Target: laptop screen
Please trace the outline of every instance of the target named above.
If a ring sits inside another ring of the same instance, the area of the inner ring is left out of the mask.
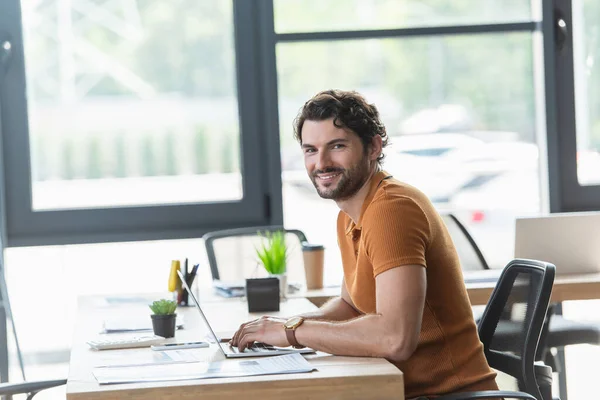
[[[204,321],[209,330],[209,334],[211,337],[217,344],[217,345],[224,356],[225,352],[222,347],[220,339],[215,333],[212,328],[199,303],[199,302],[187,284],[184,278],[182,273],[178,270],[177,272],[181,281],[183,286],[188,293],[189,298],[191,298],[200,314],[201,317]]]

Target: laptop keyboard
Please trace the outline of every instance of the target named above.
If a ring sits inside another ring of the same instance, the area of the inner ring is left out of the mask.
[[[252,346],[248,347],[244,352],[270,352],[278,350],[274,348],[270,345],[258,342],[255,342]],[[240,353],[240,352],[237,347],[230,346],[232,350],[236,353]]]

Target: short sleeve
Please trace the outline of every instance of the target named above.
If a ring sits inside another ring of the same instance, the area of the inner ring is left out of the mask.
[[[405,265],[418,265],[427,266],[425,255],[430,239],[430,226],[426,215],[418,204],[410,197],[395,195],[387,193],[373,201],[365,211],[362,222],[361,238],[365,247],[365,252],[372,264],[374,276],[393,268]]]

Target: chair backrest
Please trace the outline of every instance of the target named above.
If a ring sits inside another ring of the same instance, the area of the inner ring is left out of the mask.
[[[455,245],[461,264],[462,270],[469,271],[486,270],[490,268],[477,244],[464,225],[459,221],[457,217],[452,214],[441,214],[442,218]]]
[[[256,248],[262,241],[261,233],[281,231],[285,232],[285,238],[288,249],[287,267],[288,277],[292,280],[301,280],[304,276],[303,264],[301,251],[303,242],[307,242],[305,234],[299,230],[293,229],[286,229],[281,226],[260,226],[258,227],[249,227],[217,231],[205,234],[203,238],[210,267],[213,280],[238,281],[246,278],[257,277],[256,274],[263,274],[262,268],[257,268]]]
[[[535,260],[515,259],[506,266],[502,273],[487,305],[478,328],[480,340],[483,344],[486,357],[490,366],[512,376],[517,379],[522,390],[527,392],[538,398],[542,398],[537,384],[534,365],[537,347],[548,306],[555,274],[555,265]]]

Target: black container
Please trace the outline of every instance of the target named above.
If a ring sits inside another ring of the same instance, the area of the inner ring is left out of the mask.
[[[170,338],[175,336],[176,320],[176,314],[160,315],[156,315],[151,315],[154,334],[166,338]]]
[[[180,295],[181,300],[178,302],[178,306],[183,306],[185,307],[190,306],[189,301],[189,295],[188,291],[184,288],[182,288],[181,297]]]
[[[280,286],[278,278],[262,278],[260,279],[246,279],[246,295],[249,312],[259,312],[280,311]]]

